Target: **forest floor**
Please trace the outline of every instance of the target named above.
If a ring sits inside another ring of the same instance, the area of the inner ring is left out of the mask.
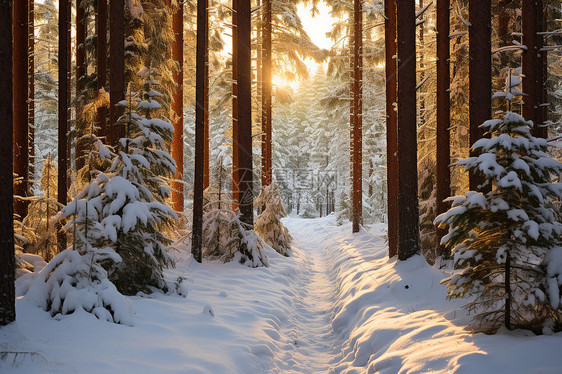
[[[504,331],[494,336],[473,333],[465,327],[470,319],[461,307],[466,301],[445,301],[446,289],[438,284],[449,273],[428,266],[419,255],[405,262],[388,259],[385,239],[386,225],[379,224],[357,234],[351,234],[350,223],[338,227],[333,216],[316,219],[285,218],[284,222],[294,238],[291,257],[284,257],[267,248],[270,267],[251,268],[235,263],[195,263],[185,245],[176,245],[177,266],[165,272],[169,280],[184,279],[179,293],[140,295],[129,298],[136,311],[133,326],[118,325],[102,321],[83,311],[53,318],[22,295],[17,298],[17,323],[0,329],[0,373],[210,373],[214,374],[313,373],[554,373],[562,373],[562,334],[537,336],[525,331]],[[17,283],[18,294],[23,294],[30,279],[21,277]]]

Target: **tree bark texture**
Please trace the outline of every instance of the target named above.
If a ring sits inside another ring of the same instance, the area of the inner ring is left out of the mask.
[[[204,101],[204,190],[210,185],[210,157],[209,159],[210,151],[209,116],[209,35],[210,31],[209,26],[209,0],[206,0],[206,5],[205,7],[206,11],[205,15],[207,24],[205,31],[205,55],[204,78],[204,90],[205,94]]]
[[[193,224],[192,235],[192,253],[196,261],[202,262],[202,237],[203,215],[203,196],[204,164],[204,111],[205,91],[204,87],[205,75],[205,33],[208,26],[206,14],[206,0],[198,0],[197,5],[197,28],[196,51],[196,100],[195,123],[195,159],[194,182]]]
[[[58,95],[58,202],[63,206],[67,204],[68,177],[69,159],[69,146],[68,137],[70,118],[70,71],[69,67],[70,63],[70,50],[71,6],[70,0],[59,0],[59,25],[58,84],[59,88]],[[58,230],[57,240],[59,252],[66,249],[66,236],[63,230]]]
[[[469,113],[470,120],[469,129],[469,141],[471,146],[479,139],[483,137],[483,131],[478,127],[485,121],[491,118],[491,113],[492,109],[491,102],[492,89],[491,84],[492,80],[491,73],[491,0],[473,0],[469,2],[469,19],[471,26],[469,26]],[[479,185],[483,183],[482,177],[470,172],[469,179],[469,186],[471,191],[480,191]]]
[[[247,229],[253,228],[253,177],[252,154],[252,113],[251,90],[251,7],[250,0],[237,0],[237,6],[234,10],[237,15],[237,63],[238,75],[237,80],[238,86],[237,99],[238,113],[238,125],[237,138],[238,142],[239,198],[239,209],[241,222],[245,224]]]
[[[35,14],[34,9],[35,7],[34,0],[29,0],[28,13],[28,63],[28,124],[29,122],[28,130],[28,145],[29,153],[28,151],[29,169],[28,173],[29,177],[29,190],[32,190],[31,186],[34,179],[35,169],[34,165],[35,159],[35,144],[34,140],[35,136],[35,78],[34,74],[35,66],[35,45],[34,16]]]
[[[172,156],[176,163],[176,171],[172,185],[172,204],[175,211],[184,212],[184,187],[183,183],[184,177],[184,132],[183,125],[184,121],[183,112],[183,62],[184,58],[183,51],[183,45],[184,41],[183,34],[183,3],[178,1],[178,8],[172,17],[172,24],[175,37],[174,43],[172,47],[172,59],[178,63],[178,71],[174,73],[174,80],[177,86],[173,94],[172,103],[172,110],[175,114],[174,119],[174,131],[171,149]]]
[[[3,135],[0,139],[0,146],[2,150],[0,154],[0,162],[3,167],[0,170],[0,292],[0,326],[6,325],[16,320],[15,301],[15,271],[13,217],[13,176],[12,172],[13,158],[12,150],[13,145],[14,119],[14,109],[12,105],[15,96],[13,90],[13,82],[10,78],[13,72],[12,63],[12,0],[0,0],[0,75],[6,79],[0,79],[0,117],[3,121],[1,126]]]
[[[125,129],[121,126],[115,126],[123,110],[115,105],[123,100],[125,91],[124,70],[124,0],[110,0],[110,26],[110,69],[109,73],[110,97],[110,144],[116,146],[120,139],[125,136]]]
[[[238,208],[239,204],[239,158],[238,135],[238,21],[237,6],[239,0],[232,0],[232,53],[232,134],[232,207],[235,212]]]
[[[262,95],[262,130],[264,133],[262,137],[262,186],[270,185],[272,180],[272,47],[271,4],[272,0],[263,0],[262,7],[262,17],[263,21],[262,36],[263,40],[262,43],[262,80],[263,84]]]
[[[18,0],[13,3],[13,75],[9,74],[4,77],[6,80],[13,76],[13,123],[14,127],[13,132],[13,156],[14,172],[18,177],[22,178],[20,182],[15,185],[15,195],[24,197],[28,196],[29,153],[28,130],[29,119],[28,118],[28,41],[28,0]],[[22,220],[27,214],[28,202],[18,199],[14,199],[14,211]]]
[[[405,260],[421,252],[419,228],[417,153],[417,143],[416,104],[416,66],[415,25],[416,21],[415,10],[415,3],[411,1],[397,1],[397,45],[398,67],[398,92],[397,96],[398,110],[398,180],[399,186],[398,191],[399,195],[398,200],[398,260]]]
[[[397,64],[396,55],[397,51],[396,40],[396,5],[395,0],[385,0],[385,45],[386,55],[385,59],[386,63],[386,117],[387,121],[386,126],[387,156],[387,205],[389,257],[397,256],[398,214],[398,160],[397,156],[398,146],[397,117],[397,111],[394,109],[397,104]]]
[[[84,82],[86,71],[85,41],[86,37],[87,22],[85,10],[80,4],[81,2],[78,0],[76,6],[76,118],[78,119],[81,115],[82,108],[85,101],[85,91]],[[79,130],[77,126],[76,151],[76,170],[80,170],[85,164],[85,158],[86,146],[82,138],[85,135],[83,129]]]
[[[96,24],[97,42],[96,55],[97,77],[97,91],[103,89],[107,91],[106,81],[107,83],[107,0],[97,0]],[[108,137],[107,120],[107,109],[104,105],[98,108],[97,118],[99,129],[97,136]]]
[[[450,96],[449,92],[450,84],[450,43],[449,39],[450,21],[450,0],[437,0],[437,99],[436,118],[437,122],[436,139],[436,162],[437,166],[436,185],[436,216],[445,212],[449,209],[449,204],[443,201],[451,195],[450,186],[450,129]],[[448,231],[444,229],[437,229],[437,235],[440,240]],[[443,246],[439,246],[438,255],[445,255]]]
[[[353,41],[353,105],[352,114],[353,118],[352,155],[352,166],[353,170],[352,189],[352,230],[354,233],[358,232],[362,223],[362,184],[363,180],[362,175],[362,56],[363,52],[362,43],[363,32],[362,21],[362,0],[354,0],[353,21],[354,19]]]

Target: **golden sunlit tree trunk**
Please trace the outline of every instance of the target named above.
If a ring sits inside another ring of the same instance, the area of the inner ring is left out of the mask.
[[[492,90],[491,83],[492,79],[491,74],[491,0],[473,0],[469,2],[469,77],[469,115],[470,119],[469,132],[469,141],[471,145],[483,136],[483,132],[479,126],[491,117],[491,100]],[[477,187],[482,184],[483,180],[477,174],[469,173],[469,186],[470,190],[474,191],[481,190]]]
[[[13,131],[15,127],[12,104],[15,96],[12,90],[13,86],[11,78],[13,73],[12,64],[12,1],[0,1],[0,53],[3,57],[0,61],[0,76],[5,78],[0,80],[0,117],[3,121],[2,130],[0,160],[2,167],[0,171],[0,303],[0,326],[6,325],[16,320],[15,299],[15,271],[13,217],[13,172],[12,168],[13,162]]]
[[[397,1],[397,46],[398,68],[398,91],[397,95],[398,111],[398,194],[398,260],[405,260],[421,252],[419,225],[418,191],[417,154],[417,141],[416,100],[416,59],[415,30],[416,24],[415,5],[414,1]]]
[[[450,0],[438,0],[437,5],[437,99],[436,117],[437,121],[436,138],[436,162],[437,166],[436,185],[436,216],[447,211],[450,204],[443,201],[450,196],[450,129],[450,97],[449,93],[450,83],[450,69],[449,65],[450,51],[449,31],[450,27]],[[448,231],[444,229],[437,229],[437,235],[440,240]],[[441,245],[438,251],[438,255],[447,255],[445,248]]]
[[[239,190],[239,174],[238,129],[238,15],[236,11],[238,0],[232,0],[232,6],[233,10],[232,15],[232,70],[231,74],[232,84],[232,207],[235,212],[238,208]]]
[[[262,7],[262,68],[262,119],[261,117],[263,135],[262,136],[262,186],[267,186],[271,184],[272,178],[272,45],[271,4],[272,0],[263,0]]]
[[[353,66],[352,83],[353,87],[352,92],[352,150],[352,217],[352,230],[354,233],[358,232],[362,223],[362,184],[363,180],[362,175],[362,56],[362,39],[363,35],[362,18],[362,0],[354,0],[353,21]]]
[[[174,80],[177,85],[173,94],[172,103],[172,110],[174,113],[174,131],[171,149],[172,156],[176,163],[176,172],[172,186],[172,203],[174,211],[183,212],[184,208],[184,187],[183,183],[184,177],[184,148],[183,144],[184,138],[183,124],[184,120],[183,111],[183,45],[184,41],[183,34],[183,2],[179,1],[178,6],[172,17],[172,25],[175,38],[172,50],[172,59],[178,63],[178,70],[174,74]]]
[[[2,79],[8,79],[13,76],[13,122],[14,126],[13,133],[13,162],[14,168],[13,172],[22,180],[15,185],[14,193],[19,196],[24,197],[28,196],[29,153],[28,130],[29,119],[28,118],[28,94],[29,90],[28,79],[28,0],[20,0],[14,2],[13,9],[13,74],[6,75]],[[14,199],[14,211],[22,220],[27,214],[28,203],[24,200]]]
[[[396,55],[397,51],[396,40],[396,4],[394,0],[385,0],[385,38],[386,102],[387,170],[387,204],[389,257],[397,256],[398,218],[398,160],[397,156],[398,144],[397,119],[397,113],[395,107],[397,103],[397,64]]]

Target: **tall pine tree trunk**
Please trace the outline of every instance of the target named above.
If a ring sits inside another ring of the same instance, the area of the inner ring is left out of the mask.
[[[416,21],[414,1],[397,1],[397,46],[398,68],[398,92],[397,96],[398,108],[398,171],[399,175],[398,202],[398,260],[405,260],[421,252],[419,228],[419,221],[417,171],[417,143],[416,104],[416,62],[415,29]]]
[[[353,118],[352,139],[353,144],[352,149],[352,176],[352,232],[358,232],[362,223],[362,130],[362,39],[363,35],[362,18],[362,0],[354,0],[353,20],[354,25],[353,30],[353,91],[353,105],[352,114]]]
[[[523,117],[527,120],[531,120],[535,125],[533,132],[535,136],[542,137],[547,137],[543,128],[539,127],[544,122],[543,115],[543,109],[541,105],[543,101],[544,74],[542,60],[542,56],[545,52],[539,50],[542,43],[541,39],[537,33],[544,30],[540,29],[543,23],[544,11],[542,1],[532,0],[522,1],[522,21],[523,43],[526,47],[522,55],[522,67],[524,76],[522,86],[525,95],[523,98]]]
[[[203,186],[205,190],[210,185],[210,149],[209,118],[209,35],[210,31],[209,24],[209,0],[206,0],[205,7],[206,28],[205,29],[205,53],[204,76],[204,177]]]
[[[0,146],[2,150],[0,154],[0,162],[3,167],[0,170],[0,306],[0,327],[16,320],[15,301],[15,271],[13,217],[13,176],[12,172],[13,158],[12,147],[14,124],[13,109],[12,104],[15,96],[12,90],[12,80],[8,78],[13,75],[12,62],[12,0],[0,0],[0,57],[0,76],[5,78],[0,80],[0,117],[3,121],[2,128],[3,135],[0,139]]]
[[[272,0],[263,0],[262,11],[263,24],[262,33],[263,42],[262,49],[262,65],[263,63],[262,78],[263,85],[262,94],[262,130],[264,134],[262,138],[262,185],[266,186],[270,184],[272,179],[272,41],[271,10]]]
[[[28,78],[29,84],[28,91],[28,120],[29,124],[28,129],[29,134],[28,137],[28,146],[29,150],[28,154],[29,164],[29,169],[28,173],[29,177],[29,190],[31,193],[35,172],[35,125],[35,78],[34,74],[35,68],[35,35],[34,26],[35,28],[34,18],[35,14],[34,9],[35,7],[34,0],[29,0],[28,11],[28,41],[29,45],[28,62]]]
[[[237,0],[237,6],[234,10],[237,15],[237,74],[238,91],[237,93],[238,119],[237,144],[238,148],[239,192],[239,209],[241,222],[245,224],[247,229],[253,228],[253,181],[252,148],[252,113],[251,90],[251,9],[250,0]]]
[[[204,151],[204,113],[205,89],[204,85],[205,81],[205,33],[208,26],[206,14],[206,0],[198,0],[197,5],[197,28],[196,51],[196,99],[195,122],[195,159],[194,182],[193,220],[192,237],[192,253],[197,262],[202,262],[203,219]]]
[[[76,5],[76,88],[76,124],[81,113],[85,100],[85,91],[84,82],[86,71],[86,64],[85,43],[87,28],[87,22],[85,10],[81,5],[81,1],[78,1]],[[76,149],[75,153],[76,161],[76,170],[80,170],[85,164],[85,154],[86,148],[84,140],[82,138],[85,134],[84,129],[76,127]]]
[[[115,125],[123,110],[115,105],[124,99],[125,86],[124,75],[124,0],[110,0],[110,26],[110,69],[109,73],[110,95],[110,140],[109,144],[113,145],[117,145],[120,138],[124,137],[125,133],[124,127]]]
[[[68,150],[69,144],[67,137],[69,132],[70,106],[70,71],[69,67],[70,59],[70,39],[71,17],[71,2],[68,0],[59,0],[59,37],[58,74],[58,134],[58,202],[63,206],[67,204],[69,156]],[[66,249],[66,235],[59,227],[57,239],[59,252]]]
[[[24,197],[28,196],[29,153],[28,132],[28,91],[29,93],[28,81],[28,0],[19,0],[13,2],[13,74],[6,75],[3,79],[8,79],[13,75],[13,116],[14,120],[13,139],[14,146],[13,153],[14,172],[19,177],[23,179],[15,186],[14,194]],[[27,214],[28,203],[19,199],[14,199],[14,208],[15,212],[22,220]]]
[[[469,99],[469,115],[470,119],[469,132],[470,146],[484,135],[479,126],[491,117],[491,94],[492,89],[491,84],[492,79],[491,74],[491,0],[471,0],[469,4]],[[470,172],[469,179],[469,188],[473,191],[482,190],[477,187],[483,183],[482,177]]]
[[[450,195],[450,140],[450,97],[449,93],[450,83],[450,68],[449,64],[450,54],[450,43],[449,39],[450,21],[450,0],[437,0],[437,101],[436,118],[437,122],[436,139],[436,162],[437,166],[436,185],[436,215],[442,214],[448,210],[449,204],[443,201]],[[448,231],[444,229],[437,229],[437,235],[440,240]],[[437,255],[446,256],[445,247],[440,246]]]
[[[183,2],[180,1],[176,10],[173,15],[172,24],[175,37],[172,49],[172,59],[178,63],[178,70],[174,75],[174,80],[177,85],[172,98],[172,110],[175,114],[174,119],[174,131],[171,149],[172,156],[176,163],[176,172],[172,186],[172,199],[173,209],[179,212],[183,212],[184,208],[184,187],[183,183],[184,177],[184,138],[183,95],[183,61],[184,57],[183,52]]]
[[[239,6],[237,4],[239,0],[232,0],[232,53],[232,106],[232,202],[232,207],[235,212],[238,208],[239,192],[239,158],[238,135],[238,15],[236,10]]]
[[[398,163],[397,152],[398,148],[397,115],[395,108],[397,104],[397,66],[396,55],[397,51],[396,38],[396,5],[395,0],[385,0],[385,37],[386,103],[386,119],[387,163],[387,204],[389,257],[397,256],[398,230]]]
[[[97,40],[96,55],[97,77],[97,91],[103,89],[107,91],[106,81],[107,73],[107,0],[97,0],[96,25]],[[98,108],[97,119],[99,130],[98,135],[106,137],[108,136],[107,122],[107,109],[104,105]]]

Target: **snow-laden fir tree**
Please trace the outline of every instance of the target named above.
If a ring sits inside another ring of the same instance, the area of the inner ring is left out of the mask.
[[[58,176],[56,164],[52,161],[50,152],[43,164],[39,186],[44,196],[35,196],[29,206],[28,214],[23,221],[26,231],[33,231],[35,234],[35,239],[26,250],[26,252],[34,253],[42,256],[48,263],[56,254],[57,247],[55,215],[59,212],[60,208],[57,198],[57,176]]]
[[[110,177],[107,183],[112,187],[106,191],[109,203],[104,206],[103,213],[106,228],[115,250],[123,260],[110,275],[110,279],[123,294],[135,294],[140,291],[150,292],[152,288],[167,290],[162,274],[163,267],[173,264],[173,261],[166,248],[172,241],[162,233],[178,218],[174,211],[163,202],[170,192],[165,180],[175,173],[175,163],[168,151],[167,143],[171,141],[173,126],[168,120],[153,117],[163,106],[156,100],[162,95],[152,88],[159,84],[155,77],[158,73],[155,69],[143,68],[138,74],[146,80],[140,95],[135,95],[129,88],[126,100],[121,103],[126,107],[124,115],[117,122],[116,126],[125,126],[125,138],[121,138],[116,151],[117,156],[109,170]]]
[[[247,230],[239,219],[238,215],[232,210],[231,194],[223,190],[223,186],[226,180],[226,174],[227,170],[223,162],[225,158],[221,156],[218,161],[216,170],[217,184],[211,184],[204,192],[203,237],[203,258],[225,262],[236,260],[251,267],[268,266],[268,260],[264,250],[264,242],[251,230]]]
[[[256,233],[269,245],[279,253],[285,256],[289,256],[291,237],[287,228],[281,222],[281,218],[285,217],[286,213],[279,190],[275,182],[273,182],[269,185],[263,187],[260,193],[253,204],[262,209],[256,220],[254,227]]]
[[[534,124],[513,112],[507,112],[499,119],[488,120],[481,126],[491,137],[478,140],[472,147],[475,156],[460,161],[467,171],[482,175],[485,184],[492,188],[488,193],[470,191],[461,196],[449,198],[453,207],[447,212],[437,217],[435,221],[441,228],[449,227],[449,233],[441,241],[453,252],[455,267],[463,269],[442,282],[448,287],[448,298],[471,298],[466,308],[475,315],[475,321],[484,329],[494,331],[504,323],[507,328],[528,328],[540,331],[543,322],[550,319],[559,324],[560,310],[560,295],[559,286],[562,282],[562,267],[552,268],[551,262],[562,258],[558,255],[562,238],[562,225],[556,221],[550,203],[552,197],[562,197],[562,183],[553,183],[553,177],[562,173],[562,164],[550,158],[546,153],[546,139],[532,137],[530,131]]]
[[[74,233],[73,246],[56,255],[41,271],[33,275],[33,280],[25,298],[41,307],[53,316],[59,314],[70,314],[80,309],[93,314],[98,318],[112,322],[132,325],[133,306],[117,289],[109,279],[109,274],[115,271],[117,264],[122,263],[122,257],[113,249],[116,218],[107,212],[113,202],[112,193],[121,187],[120,179],[98,171],[97,176],[65,207],[61,211],[58,218],[72,218],[65,228]],[[96,139],[96,151],[91,153],[102,160],[116,155],[103,145],[100,139]]]

